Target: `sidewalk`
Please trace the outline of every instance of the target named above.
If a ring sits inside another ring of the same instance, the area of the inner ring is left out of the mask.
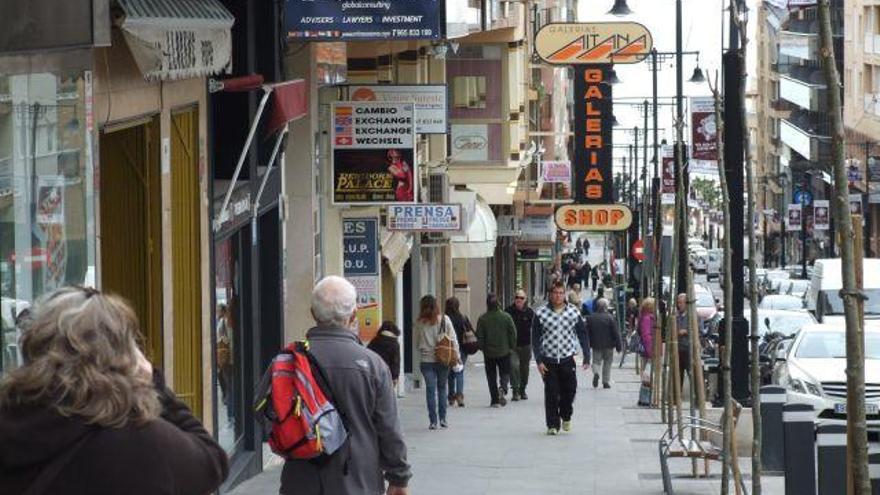
[[[491,410],[482,363],[469,363],[466,378],[466,407],[450,409],[448,416],[450,427],[447,431],[429,431],[423,391],[417,390],[400,401],[400,411],[414,474],[410,486],[412,495],[465,495],[604,494],[625,495],[662,493],[657,441],[663,432],[659,411],[636,407],[639,383],[629,358],[623,369],[613,368],[613,389],[591,388],[591,372],[578,370],[578,387],[572,431],[555,437],[545,436],[542,384],[533,363],[527,401],[511,402],[504,408]],[[690,461],[673,459],[669,462],[677,495],[720,493],[720,463],[711,463],[711,475],[709,479],[690,480]],[[280,468],[276,467],[242,484],[232,493],[236,495],[278,494]],[[763,493],[769,495],[784,494],[782,477],[764,477]],[[743,473],[750,472],[750,458],[740,458]]]

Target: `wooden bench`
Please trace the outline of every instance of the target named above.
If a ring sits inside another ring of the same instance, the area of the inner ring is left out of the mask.
[[[709,441],[699,440],[699,438],[709,435],[723,435],[720,424],[702,419],[688,416],[682,416],[683,423],[680,435],[679,430],[675,424],[665,432],[658,443],[661,472],[664,492],[668,495],[674,495],[674,491],[668,465],[668,458],[678,458],[701,459],[708,461],[722,461],[723,449]],[[741,485],[743,493],[747,493],[745,489],[745,485],[743,481]]]

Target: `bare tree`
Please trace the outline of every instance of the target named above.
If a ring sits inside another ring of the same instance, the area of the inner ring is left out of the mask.
[[[829,0],[818,0],[818,11],[820,38],[820,54],[823,64],[825,80],[828,91],[828,103],[832,126],[832,162],[834,185],[833,208],[835,221],[838,227],[841,258],[842,284],[841,296],[844,304],[846,327],[847,416],[849,476],[855,493],[862,495],[871,494],[871,487],[868,466],[867,437],[864,388],[865,384],[864,367],[865,363],[861,311],[864,295],[857,287],[853,225],[848,206],[848,182],[845,162],[845,139],[841,98],[842,88],[836,64],[834,49]]]

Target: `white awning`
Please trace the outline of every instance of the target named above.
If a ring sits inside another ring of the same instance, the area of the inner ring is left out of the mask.
[[[389,231],[383,228],[381,236],[381,250],[382,256],[386,258],[390,269],[394,275],[401,273],[406,262],[410,256],[412,244],[412,235]]]
[[[231,28],[235,19],[218,0],[115,0],[119,8],[114,22],[121,29],[138,67],[147,80],[172,80],[199,77],[226,72],[231,69]]]
[[[497,225],[495,217],[490,207],[483,198],[477,195],[473,217],[469,218],[469,227],[464,235],[451,237],[452,253],[452,258],[489,258],[494,257],[497,235]]]

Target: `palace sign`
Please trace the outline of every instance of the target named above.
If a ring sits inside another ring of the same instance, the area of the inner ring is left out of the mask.
[[[609,23],[598,22],[594,23],[550,23],[541,28],[536,35],[535,40],[536,50],[541,59],[550,64],[570,65],[585,64],[628,64],[640,62],[648,56],[653,47],[653,41],[650,31],[643,25],[633,22],[617,22]]]
[[[628,206],[621,204],[593,205],[581,205],[573,204],[559,207],[556,211],[555,216],[556,223],[559,228],[566,231],[623,231],[630,227],[633,219],[632,213]]]
[[[613,161],[612,133],[613,125],[611,85],[604,83],[611,66],[605,65],[580,65],[574,67],[574,122],[574,141],[575,145],[573,169],[574,175],[574,193],[575,203],[584,204],[608,204],[613,202]]]

